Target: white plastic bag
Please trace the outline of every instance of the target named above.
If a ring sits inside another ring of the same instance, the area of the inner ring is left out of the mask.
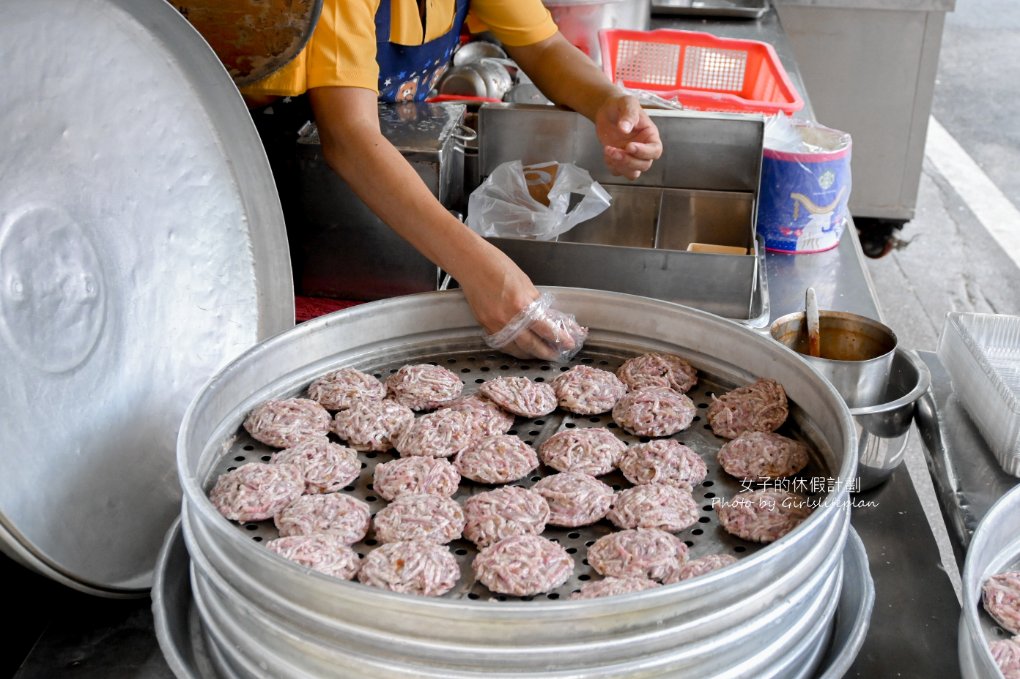
[[[585,170],[575,165],[555,162],[525,166],[519,161],[511,161],[497,166],[481,185],[471,193],[468,204],[467,225],[482,236],[519,237],[541,240],[550,240],[580,223],[596,216],[609,207],[612,198]]]

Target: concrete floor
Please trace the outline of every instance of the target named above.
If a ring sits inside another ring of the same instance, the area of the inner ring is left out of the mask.
[[[1020,5],[1003,0],[960,0],[955,11],[946,17],[932,116],[971,160],[961,172],[933,137],[931,124],[915,217],[896,234],[896,247],[890,254],[867,262],[886,322],[896,330],[902,346],[935,352],[947,312],[967,311],[1020,315],[1020,266],[1008,239],[1020,239],[1020,174],[1013,169],[1020,166],[1020,122],[1014,114],[1015,88],[1020,75]],[[959,577],[924,458],[923,447],[915,431],[909,444],[906,463],[939,539],[945,565],[959,593]],[[998,230],[1007,240],[1006,248],[991,234]],[[1013,58],[988,60],[991,55],[1013,54]]]

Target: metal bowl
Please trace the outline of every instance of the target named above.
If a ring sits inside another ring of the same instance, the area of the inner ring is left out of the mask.
[[[814,671],[830,633],[841,580],[841,558],[849,527],[848,487],[856,469],[855,438],[849,411],[834,388],[788,350],[746,328],[713,315],[666,302],[605,291],[550,289],[559,304],[592,330],[581,361],[657,350],[681,352],[714,382],[737,385],[765,375],[783,383],[792,402],[791,421],[816,450],[818,471],[832,477],[836,487],[808,520],[784,538],[745,557],[731,567],[676,585],[602,600],[576,601],[543,598],[500,602],[474,599],[472,587],[456,590],[452,598],[431,599],[395,594],[311,573],[255,545],[251,532],[225,522],[206,497],[205,490],[233,448],[241,419],[255,405],[269,398],[297,393],[315,377],[339,366],[391,366],[418,360],[440,360],[458,366],[492,360],[496,371],[553,369],[490,354],[460,292],[416,295],[363,305],[303,324],[254,348],[221,372],[192,404],[185,419],[178,449],[179,472],[186,499],[181,523],[192,559],[196,602],[214,652],[225,674],[286,676],[335,675],[430,677],[526,676],[716,675],[734,673],[758,676],[807,677]]]
[[[898,348],[895,354],[884,396],[885,402],[876,405],[851,409],[858,436],[858,470],[861,491],[873,488],[886,480],[902,461],[908,440],[917,402],[927,391],[931,383],[931,376],[928,368],[915,352]]]

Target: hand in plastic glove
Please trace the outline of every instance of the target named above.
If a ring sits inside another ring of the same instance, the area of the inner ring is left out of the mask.
[[[651,167],[652,162],[662,155],[662,145],[657,128],[645,111],[641,107],[637,99],[631,95],[619,94],[608,97],[598,109],[595,120],[597,136],[604,146],[604,161],[614,175],[623,176],[632,180]]]
[[[535,315],[535,311],[542,307],[540,295],[528,277],[504,254],[493,246],[489,250],[479,266],[457,279],[471,308],[486,333],[490,346],[518,358],[537,358],[545,360],[566,360],[580,349],[586,334],[569,316],[570,323],[565,323],[556,315]],[[489,338],[497,338],[494,344]]]

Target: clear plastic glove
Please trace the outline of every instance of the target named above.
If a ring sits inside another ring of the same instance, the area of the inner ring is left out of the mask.
[[[525,308],[500,330],[483,338],[488,346],[518,358],[540,358],[545,360],[567,362],[579,352],[589,331],[578,324],[574,316],[553,308],[554,299],[548,294],[543,294]]]

